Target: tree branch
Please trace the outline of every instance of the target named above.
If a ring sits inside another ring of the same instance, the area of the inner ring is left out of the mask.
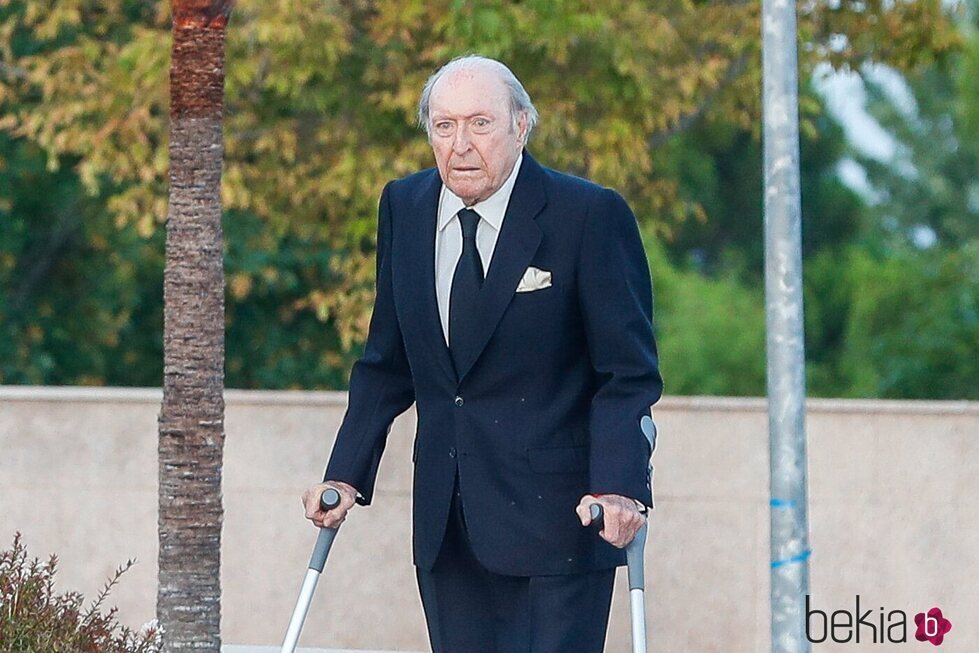
[[[0,61],[0,72],[7,76],[17,79],[27,79],[29,74],[26,69]]]
[[[696,106],[692,111],[682,116],[672,125],[656,132],[649,138],[649,148],[655,149],[677,134],[685,131],[694,123],[701,118],[716,98],[728,87],[736,81],[745,70],[749,58],[747,53],[743,53],[730,64],[717,86],[708,93]]]
[[[48,276],[56,264],[63,256],[77,236],[81,229],[80,221],[74,217],[74,205],[60,213],[53,229],[42,241],[22,254],[18,263],[20,271],[13,276],[18,281],[11,290],[9,297],[8,310],[11,317],[20,312],[27,301]]]

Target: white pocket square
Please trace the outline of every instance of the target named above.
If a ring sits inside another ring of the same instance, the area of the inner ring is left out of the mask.
[[[551,272],[531,266],[527,268],[516,289],[516,293],[530,292],[551,287],[552,283],[552,279]]]

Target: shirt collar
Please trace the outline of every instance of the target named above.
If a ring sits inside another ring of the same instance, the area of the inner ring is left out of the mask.
[[[500,231],[509,201],[522,161],[523,156],[521,152],[509,176],[502,186],[487,199],[477,203],[470,208],[477,212],[481,218],[497,231]],[[462,199],[446,187],[443,182],[440,200],[438,230],[444,230],[448,224],[465,205]]]

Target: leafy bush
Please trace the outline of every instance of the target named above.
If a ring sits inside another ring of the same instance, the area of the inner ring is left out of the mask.
[[[646,238],[647,250],[654,287],[654,322],[666,392],[671,395],[716,395],[757,396],[764,395],[766,386],[764,297],[761,290],[750,287],[733,278],[714,278],[703,276],[697,271],[672,266],[666,259],[662,245],[652,238]]]
[[[896,249],[879,255],[866,247],[850,247],[836,254],[816,257],[807,268],[807,343],[816,342],[815,350],[832,353],[817,361],[810,361],[810,390],[813,395],[918,399],[979,399],[979,242],[955,250],[937,247],[919,251]]]
[[[88,608],[83,611],[84,596],[77,592],[54,594],[54,578],[57,567],[57,557],[52,555],[45,564],[36,559],[29,561],[19,533],[14,536],[13,547],[0,553],[0,653],[157,653],[161,650],[159,628],[148,626],[138,633],[117,624],[115,618],[117,610],[113,607],[106,612],[101,611],[106,598],[121,576],[135,563],[132,559],[120,567]]]

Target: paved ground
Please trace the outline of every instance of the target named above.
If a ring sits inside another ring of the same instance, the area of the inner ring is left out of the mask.
[[[267,647],[232,645],[224,645],[222,648],[222,653],[276,653],[280,651],[280,647]],[[295,653],[420,653],[403,651],[399,652],[389,651],[371,651],[346,649],[342,650],[336,649],[320,649],[298,648]]]

